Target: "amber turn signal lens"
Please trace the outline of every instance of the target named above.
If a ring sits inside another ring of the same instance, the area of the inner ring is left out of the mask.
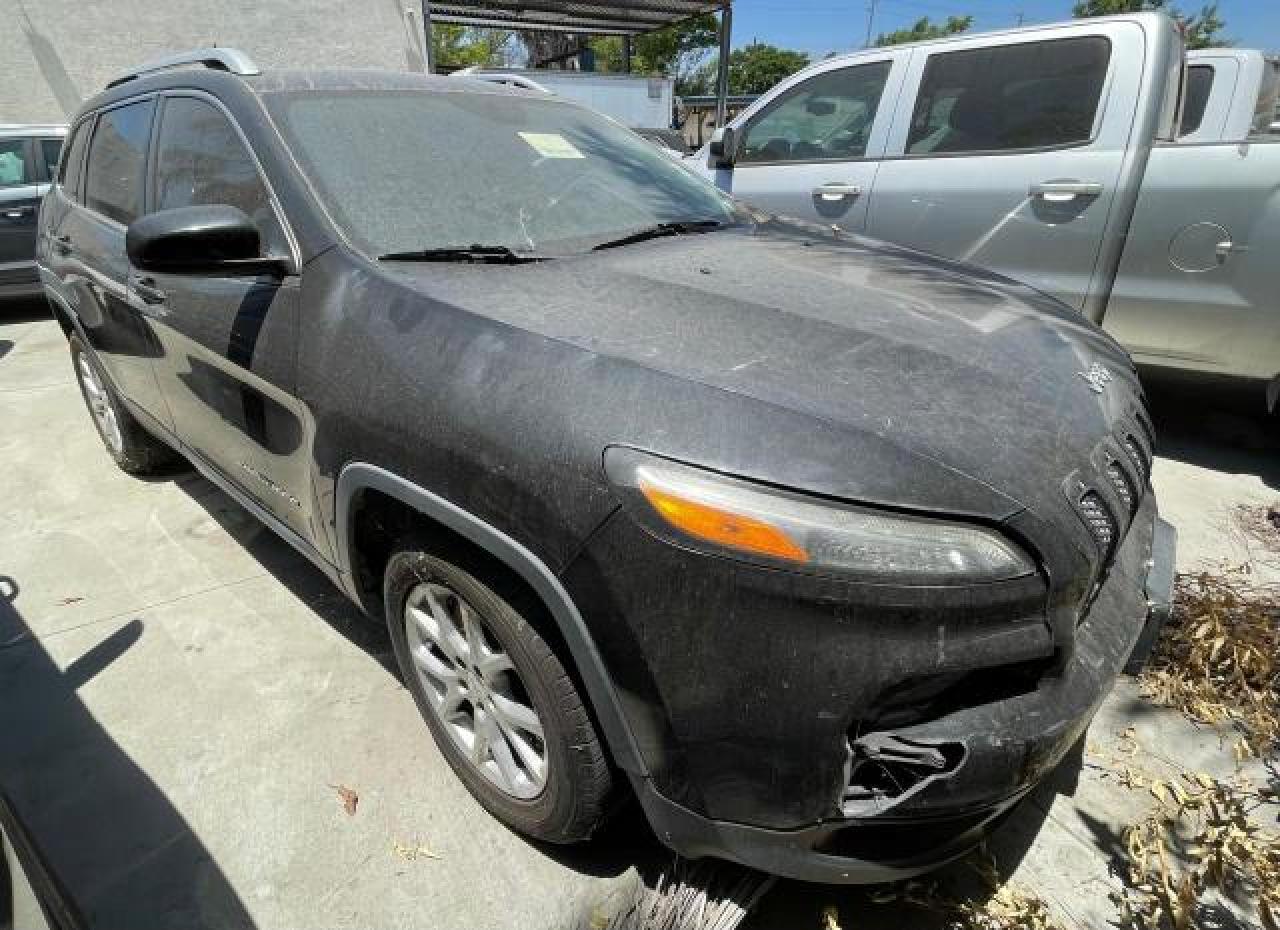
[[[791,562],[802,563],[809,561],[808,554],[783,530],[757,519],[714,507],[679,496],[666,489],[659,488],[641,479],[639,486],[646,498],[659,514],[672,526],[694,537],[734,549]]]

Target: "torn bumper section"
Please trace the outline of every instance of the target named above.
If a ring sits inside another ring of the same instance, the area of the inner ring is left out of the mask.
[[[1121,546],[1088,614],[1078,623],[1063,662],[1041,666],[1025,688],[972,689],[972,700],[952,694],[943,715],[918,722],[846,734],[845,784],[836,801],[837,812],[800,828],[779,829],[726,821],[677,802],[648,779],[639,785],[642,803],[654,827],[668,844],[687,856],[716,855],[793,878],[834,883],[888,881],[921,873],[965,853],[1076,746],[1118,674],[1158,631],[1168,614],[1173,578],[1174,532],[1156,516],[1150,499]],[[989,676],[1018,674],[997,666]],[[961,690],[974,686],[972,676],[962,679]]]

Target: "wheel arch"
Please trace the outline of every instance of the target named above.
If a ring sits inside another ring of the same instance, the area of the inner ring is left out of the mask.
[[[379,466],[356,462],[343,467],[336,486],[336,545],[340,571],[349,582],[351,592],[358,596],[354,535],[356,508],[361,495],[372,490],[400,502],[415,513],[464,539],[516,574],[531,589],[554,622],[585,689],[615,764],[633,776],[647,776],[646,766],[624,714],[613,681],[577,607],[554,573],[529,549],[495,527],[449,501]]]

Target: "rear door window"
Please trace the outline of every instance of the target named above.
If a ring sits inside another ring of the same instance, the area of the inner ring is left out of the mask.
[[[285,238],[272,208],[270,197],[254,162],[233,125],[220,109],[207,101],[190,97],[171,97],[165,103],[158,137],[152,208],[161,210],[200,205],[229,205],[240,209],[258,224],[264,245],[271,255],[287,251]]]
[[[23,138],[0,139],[0,188],[26,185],[33,182],[33,173],[29,162],[27,140]]]
[[[870,135],[892,63],[883,61],[822,73],[799,84],[783,93],[746,127],[737,160],[739,164],[804,162],[857,159],[865,156]]]
[[[1195,132],[1200,126],[1204,116],[1215,76],[1215,69],[1208,65],[1196,65],[1188,68],[1186,89],[1183,107],[1183,113],[1178,135],[1185,136]]]
[[[936,53],[928,59],[915,104],[906,149],[908,155],[953,154],[1053,148],[1086,143],[1090,140],[1110,60],[1110,42],[1103,36],[1090,36]]]
[[[90,144],[86,174],[85,203],[90,209],[123,224],[131,223],[141,212],[146,153],[153,105],[151,100],[126,105],[101,113]]]

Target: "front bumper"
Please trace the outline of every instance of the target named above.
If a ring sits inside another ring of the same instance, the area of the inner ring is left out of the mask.
[[[700,588],[670,574],[665,588],[637,582],[649,591],[650,615],[631,604],[630,623],[613,622],[599,633],[651,774],[635,780],[640,800],[659,838],[687,857],[716,856],[792,878],[831,883],[874,882],[910,877],[963,854],[1063,759],[1080,738],[1144,633],[1154,637],[1167,614],[1174,545],[1173,529],[1155,516],[1154,495],[1147,495],[1069,649],[1055,649],[1043,624],[1009,619],[1021,596],[965,614],[894,602],[841,613],[838,591],[798,594],[802,581],[782,581],[790,596],[761,597],[759,587],[733,589],[723,620],[716,610],[700,629],[689,630],[662,615],[665,598],[692,588],[707,606],[724,604],[704,574]],[[857,687],[866,682],[956,674],[930,662],[962,654],[965,631],[1003,640],[990,655],[969,652],[941,713],[906,717],[874,734],[906,746],[954,748],[947,770],[922,780],[891,800],[841,797],[841,785],[849,782],[849,751],[864,704],[858,702],[881,686]],[[641,539],[624,535],[631,570],[644,565]],[[917,637],[944,622],[948,639],[924,638],[939,654],[926,654]],[[1029,665],[1038,670],[1030,684],[1014,672]],[[987,613],[1001,613],[1001,625],[982,626]],[[820,621],[805,612],[816,604],[826,611]],[[737,635],[718,642],[721,622]],[[728,583],[743,578],[730,567]],[[574,578],[580,590],[591,575]]]
[[[1158,517],[1146,530],[1131,533],[1089,615],[1081,625],[1074,655],[1061,674],[1022,698],[972,708],[896,733],[927,744],[963,740],[967,751],[965,762],[952,776],[927,785],[885,814],[830,820],[800,830],[773,830],[710,820],[667,800],[646,784],[639,794],[648,818],[664,842],[687,857],[716,856],[790,878],[825,883],[871,883],[906,879],[937,867],[968,852],[1078,743],[1122,667],[1142,661],[1168,616],[1172,599],[1176,530]]]

